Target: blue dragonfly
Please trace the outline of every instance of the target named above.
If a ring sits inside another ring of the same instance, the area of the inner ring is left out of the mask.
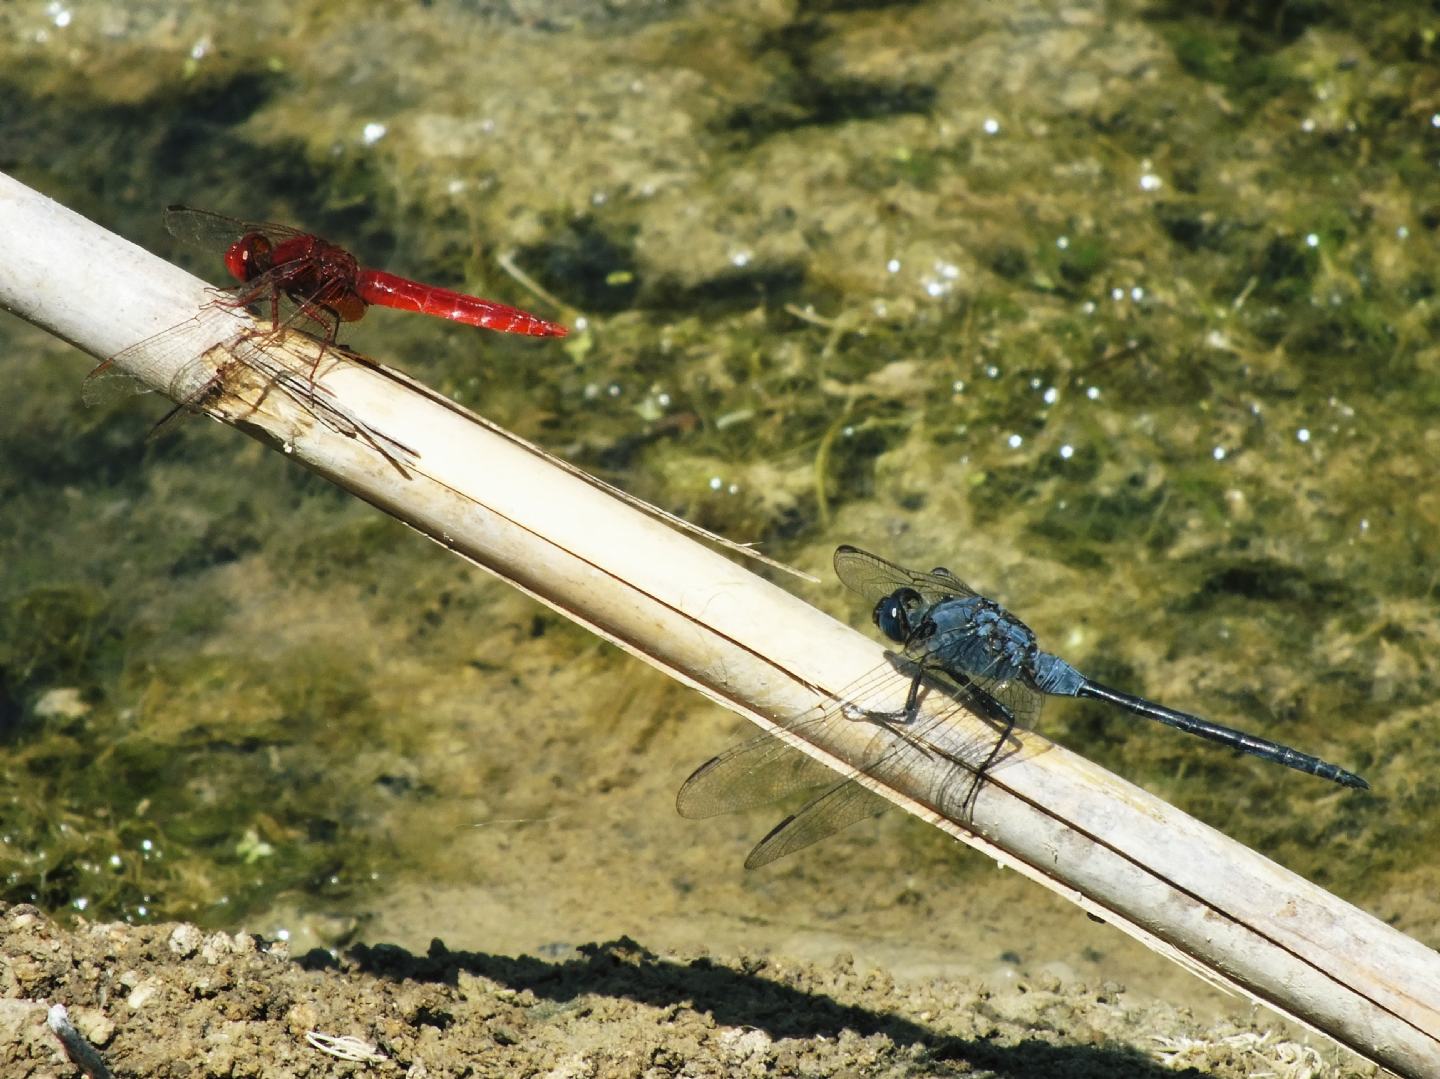
[[[966,810],[987,770],[997,762],[1015,727],[1033,728],[1046,696],[1091,698],[1211,741],[1351,788],[1368,790],[1368,783],[1356,773],[1274,742],[1099,684],[1056,655],[1041,650],[1031,629],[1000,605],[976,592],[945,568],[918,573],[849,545],[837,548],[833,562],[841,582],[874,602],[872,621],[901,651],[875,674],[843,692],[839,700],[802,717],[787,728],[801,739],[821,741],[835,725],[863,721],[875,727],[857,771],[883,781],[895,774],[914,775],[922,757],[943,767],[918,770],[938,777],[926,800],[943,811]],[[774,733],[744,743],[709,761],[688,778],[676,798],[681,816],[703,817],[775,801],[802,788],[825,788],[794,814],[784,819],[749,853],[746,868],[761,866],[888,808],[890,803],[850,776],[837,779],[834,771],[795,751]],[[871,711],[858,703],[879,689],[895,689],[908,680],[904,706],[898,711]],[[951,720],[962,707],[996,731],[990,740]],[[921,708],[922,701],[934,690],[951,703]]]

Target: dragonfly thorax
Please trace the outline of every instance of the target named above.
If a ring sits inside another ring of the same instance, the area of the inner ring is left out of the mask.
[[[1006,682],[1018,677],[1028,681],[1040,654],[1033,631],[997,603],[979,596],[962,598],[949,598],[936,603],[927,614],[926,620],[932,627],[927,650],[946,668],[971,676]]]
[[[250,232],[231,244],[224,255],[227,269],[235,279],[246,284],[262,280],[271,294],[282,293],[306,312],[306,316],[327,325],[358,320],[364,313],[367,303],[357,290],[360,271],[358,262],[348,251],[315,237],[306,235],[287,236],[277,243],[261,232]],[[257,290],[255,298],[264,298],[264,292]]]

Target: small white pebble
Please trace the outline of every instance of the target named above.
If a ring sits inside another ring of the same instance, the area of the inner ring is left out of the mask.
[[[168,941],[169,951],[182,958],[187,958],[197,953],[204,942],[204,934],[195,926],[188,924],[183,924],[176,927],[172,932]]]

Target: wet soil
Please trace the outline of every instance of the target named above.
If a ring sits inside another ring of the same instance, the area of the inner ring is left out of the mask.
[[[657,1077],[664,1076],[1157,1076],[1178,1071],[1214,1076],[1374,1074],[1337,1065],[1260,1015],[1251,1023],[1204,1024],[1186,1011],[1136,1000],[1118,983],[1067,982],[1052,975],[997,984],[978,979],[938,977],[902,983],[843,954],[827,965],[758,957],[658,954],[628,937],[532,957],[452,950],[437,939],[423,953],[385,944],[291,956],[286,945],[243,933],[204,932],[189,924],[84,924],[67,932],[31,906],[0,908],[0,1075],[55,1078],[79,1073],[45,1023],[49,1006],[59,1003],[115,1076],[194,1079],[202,1077],[441,1076]]]

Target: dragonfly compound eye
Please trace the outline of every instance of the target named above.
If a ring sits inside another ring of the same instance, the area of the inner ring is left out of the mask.
[[[229,247],[225,255],[225,262],[228,272],[236,279],[243,282],[252,280],[270,269],[272,245],[265,236],[255,233],[251,233],[244,236]]]
[[[872,617],[874,622],[889,639],[902,643],[910,638],[912,628],[909,610],[920,602],[920,595],[912,589],[902,588],[881,598],[876,605]]]

